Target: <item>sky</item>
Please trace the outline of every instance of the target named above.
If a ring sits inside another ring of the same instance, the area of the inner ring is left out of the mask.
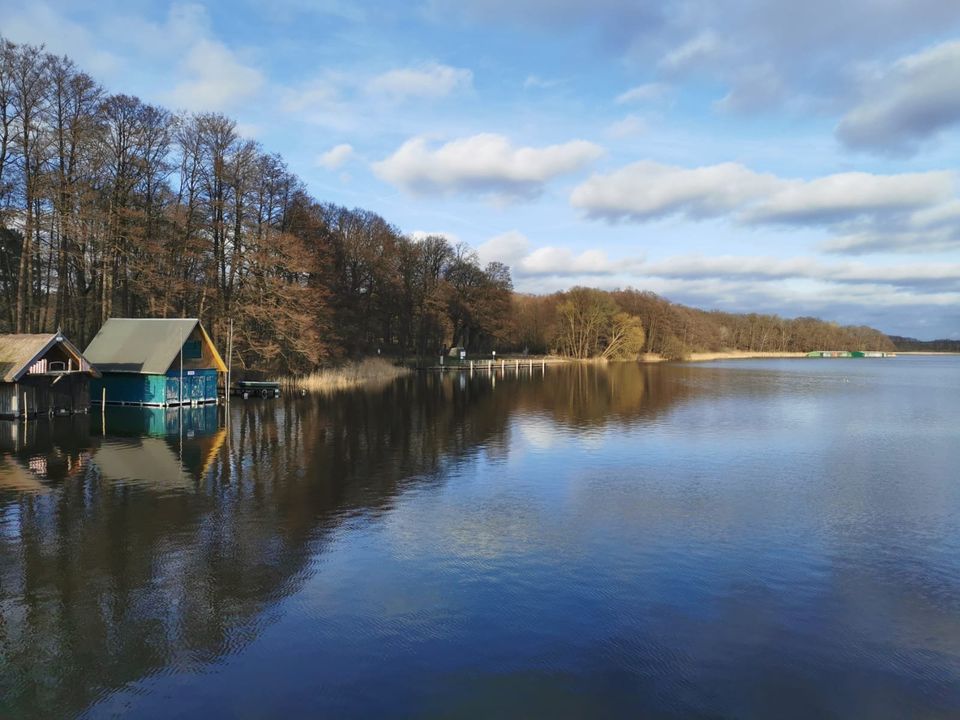
[[[318,200],[375,211],[413,238],[435,233],[474,247],[482,260],[510,264],[517,291],[550,292],[578,285],[651,290],[672,300],[706,309],[816,317],[926,339],[960,337],[960,2],[956,0],[677,0],[414,0],[382,2],[299,0],[208,2],[0,0],[0,35],[68,55],[112,92],[128,93],[175,110],[222,112],[236,119],[241,133],[284,157]]]

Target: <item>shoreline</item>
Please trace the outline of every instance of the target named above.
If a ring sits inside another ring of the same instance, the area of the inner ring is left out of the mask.
[[[683,359],[672,360],[656,353],[647,353],[640,357],[640,363],[683,362],[707,362],[721,360],[766,359],[793,359],[806,358],[806,352],[762,352],[740,351],[721,351],[718,352],[691,353]]]

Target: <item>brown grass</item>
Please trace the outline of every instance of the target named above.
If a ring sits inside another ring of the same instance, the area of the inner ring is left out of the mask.
[[[381,358],[368,358],[361,361],[347,363],[341,366],[321,369],[306,375],[281,378],[280,382],[286,390],[301,390],[318,393],[330,393],[342,390],[368,386],[380,386],[385,385],[399,377],[409,374],[411,370],[405,367],[397,366]]]
[[[700,362],[720,360],[750,359],[763,358],[803,358],[807,354],[802,352],[763,352],[741,351],[724,351],[720,352],[691,353],[682,360],[686,362]],[[658,354],[649,353],[641,356],[641,362],[663,362],[668,359]]]

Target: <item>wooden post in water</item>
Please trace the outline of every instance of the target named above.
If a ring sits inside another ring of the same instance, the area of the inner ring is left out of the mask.
[[[546,358],[542,359],[542,373],[545,377],[545,359]]]
[[[518,376],[519,377],[520,370],[520,366],[519,359],[516,359],[516,367],[515,369]]]
[[[225,405],[229,405],[230,399],[230,389],[232,378],[232,359],[233,337],[233,321],[230,317],[228,340],[228,352],[227,371],[225,393]],[[227,418],[227,422],[229,422],[229,418]]]
[[[29,411],[27,400],[27,392],[23,393],[24,417],[24,422],[25,434],[26,436],[26,430],[28,422],[28,409]]]
[[[105,435],[105,418],[106,396],[106,389],[105,384],[102,389],[101,402],[101,407],[102,435],[106,436]]]
[[[472,359],[470,362],[470,377],[473,377],[474,367],[474,362]]]
[[[501,359],[501,371],[505,376],[505,360],[503,359]]]
[[[529,364],[529,370],[532,378],[533,370],[533,361],[534,360],[530,359]]]

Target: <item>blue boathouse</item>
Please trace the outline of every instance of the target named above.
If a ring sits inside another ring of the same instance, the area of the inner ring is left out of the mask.
[[[84,355],[103,377],[92,382],[90,390],[91,402],[102,403],[104,389],[107,404],[134,405],[158,407],[213,403],[218,401],[218,377],[228,369],[198,319],[146,319],[112,318],[106,322],[87,348]]]

